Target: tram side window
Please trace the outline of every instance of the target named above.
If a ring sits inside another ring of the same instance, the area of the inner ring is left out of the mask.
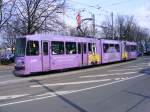
[[[81,43],[78,43],[78,54],[81,54]]]
[[[137,47],[138,46],[134,45],[134,51],[137,51]]]
[[[110,44],[110,47],[114,47],[114,44]]]
[[[92,52],[95,53],[96,53],[96,44],[94,42],[92,45]]]
[[[43,53],[44,55],[48,55],[48,42],[43,42]]]
[[[139,50],[138,49],[136,45],[135,46],[135,51]]]
[[[52,41],[51,44],[52,54],[55,55],[59,55],[64,54],[64,42],[56,41]]]
[[[107,53],[107,52],[109,48],[109,44],[103,44],[103,52],[106,53]]]
[[[84,54],[86,54],[86,44],[85,42],[83,48],[84,46]]]
[[[76,43],[74,42],[66,42],[66,54],[76,54],[77,49],[76,48]]]
[[[26,52],[27,56],[32,56],[39,55],[39,42],[37,41],[28,41],[27,44],[27,48]]]
[[[135,52],[137,48],[136,47],[135,45],[131,45],[131,51],[134,52]]]
[[[132,51],[129,49],[131,49],[130,45],[126,45],[125,48],[127,52],[128,52]]]
[[[92,52],[92,43],[88,43],[88,51],[91,52]]]
[[[119,44],[115,44],[115,48],[117,52],[120,52],[120,49]]]

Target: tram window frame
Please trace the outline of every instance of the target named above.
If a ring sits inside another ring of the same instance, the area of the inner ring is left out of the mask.
[[[113,45],[115,46],[116,52],[120,52],[120,45],[118,44]]]
[[[85,42],[83,45],[84,54],[88,53],[87,52],[87,44]]]
[[[130,45],[131,49],[131,52],[135,51],[134,50],[132,45]]]
[[[49,51],[48,47],[49,48],[48,46],[48,42],[44,42],[42,43],[43,45],[43,55],[48,55],[48,49]]]
[[[136,52],[137,50],[137,45],[134,45],[134,48]]]
[[[126,45],[125,48],[127,52],[131,52],[131,45]]]
[[[63,55],[64,54],[64,42],[63,41],[51,41],[51,53],[52,55]],[[54,45],[58,44],[59,45],[57,50],[52,48],[54,48]],[[57,52],[58,51],[58,52]]]
[[[106,43],[103,43],[103,51],[104,53],[109,53],[107,51],[109,49],[109,44]],[[106,46],[106,48],[105,47]],[[106,48],[107,48],[107,49]]]
[[[115,45],[113,44],[109,44],[109,47],[115,47]]]
[[[27,42],[26,53],[27,56],[38,56],[39,54],[39,41],[32,40],[28,40]],[[32,46],[31,47],[31,45],[32,45]],[[32,50],[32,51],[31,52],[31,50]]]
[[[137,48],[136,49],[136,45],[131,45],[131,52],[135,52]]]
[[[92,43],[88,43],[88,52],[92,52]]]
[[[96,43],[92,43],[92,52],[94,53],[98,52],[97,51]]]
[[[66,42],[65,44],[66,54],[70,55],[75,54],[77,54],[77,47],[76,42]],[[72,45],[72,46],[71,47],[71,45]],[[74,45],[76,46],[73,46]],[[70,48],[69,49],[69,47],[70,47]],[[73,47],[74,47],[74,48],[73,49]]]
[[[81,54],[82,50],[82,46],[81,43],[78,43],[78,54]]]

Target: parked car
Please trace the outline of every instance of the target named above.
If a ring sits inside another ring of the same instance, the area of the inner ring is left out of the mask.
[[[145,53],[144,54],[144,55],[149,56],[150,56],[150,51],[149,51]]]
[[[3,52],[0,56],[0,60],[1,64],[6,64],[13,63],[15,59],[15,58],[14,54],[4,53]]]
[[[144,55],[143,54],[142,52],[137,52],[137,56],[139,57]]]
[[[9,57],[10,62],[13,63],[14,63],[15,59],[15,55],[14,54],[10,54]]]

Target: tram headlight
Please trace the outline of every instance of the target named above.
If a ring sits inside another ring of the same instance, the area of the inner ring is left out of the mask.
[[[25,66],[25,64],[23,60],[21,62],[22,67],[23,66]]]
[[[16,61],[16,62],[15,66],[22,67],[26,66],[25,65],[25,64],[23,60],[20,60]]]
[[[18,70],[24,70],[25,69],[25,65],[24,60],[18,60],[17,62],[16,60],[15,69]]]

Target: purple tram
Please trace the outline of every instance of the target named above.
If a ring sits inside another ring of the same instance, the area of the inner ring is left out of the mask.
[[[133,59],[137,58],[136,48],[136,43],[134,42],[120,41],[103,39],[85,38],[81,37],[61,36],[52,35],[44,34],[37,34],[35,35],[28,35],[24,37],[16,39],[16,49],[15,70],[15,74],[22,75],[28,75],[33,73],[40,72],[70,68],[86,66],[98,64],[108,63],[113,62],[125,60]]]
[[[121,44],[121,48],[122,46],[121,51],[122,49],[122,55],[121,53],[122,57],[122,60],[126,60],[135,59],[137,58],[137,43],[133,42],[126,41],[122,41]]]
[[[121,42],[116,40],[111,40],[101,39],[101,44],[102,54],[101,52],[102,59],[102,63],[108,63],[112,62],[121,61],[121,54],[120,56],[121,52]]]

